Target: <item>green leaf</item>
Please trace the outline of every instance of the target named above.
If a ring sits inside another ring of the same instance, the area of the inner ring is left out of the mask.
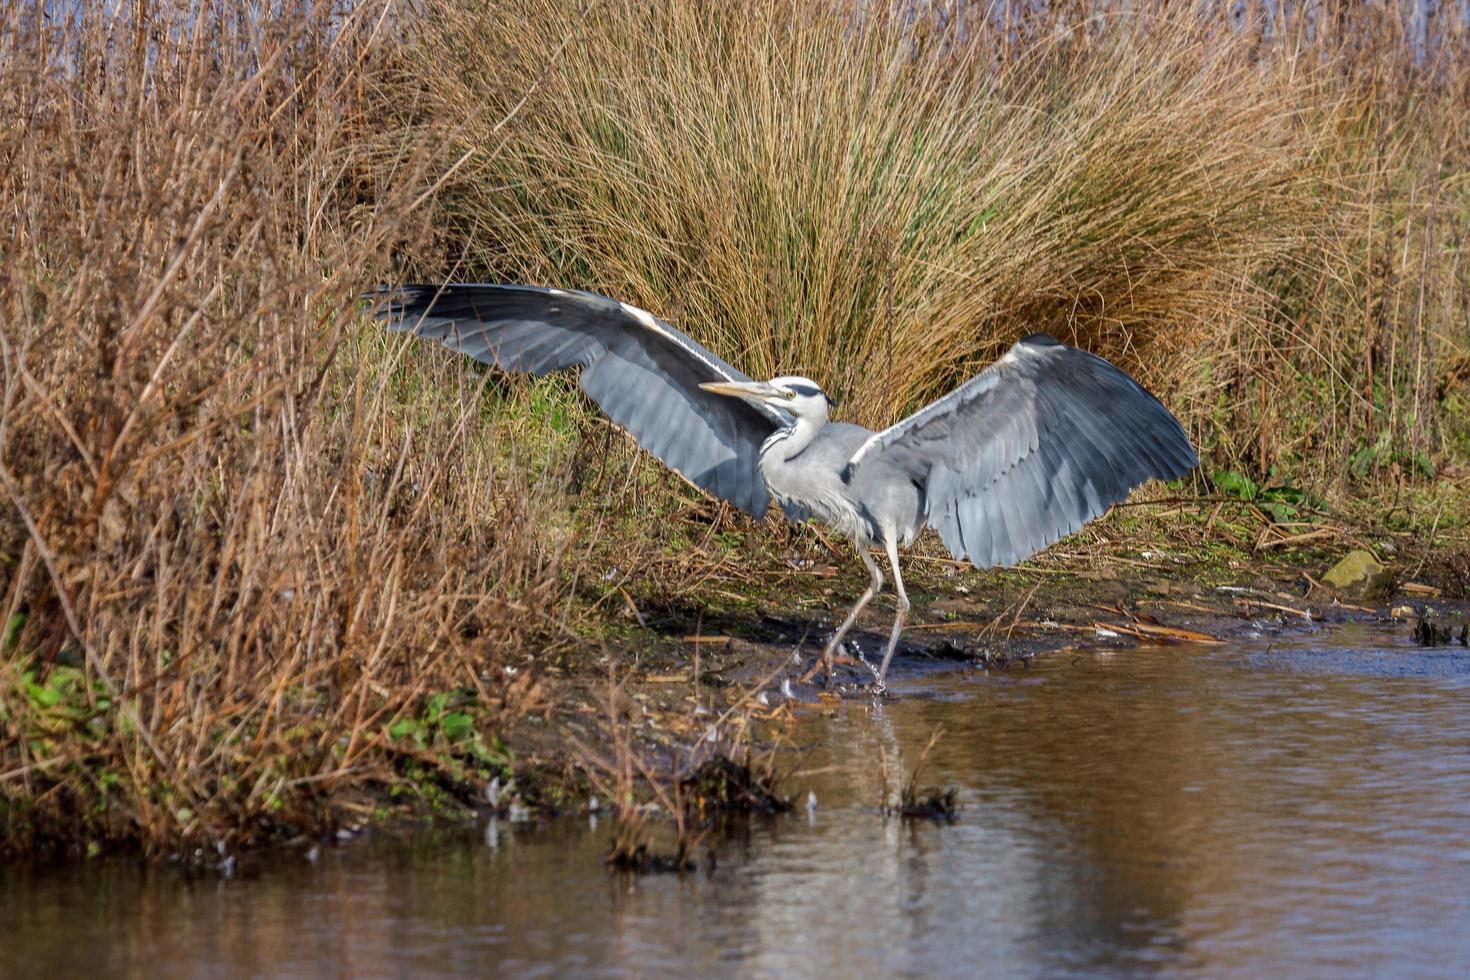
[[[441,729],[446,737],[454,741],[460,740],[474,732],[474,719],[472,715],[466,712],[454,712],[444,716],[441,721]]]
[[[0,642],[0,649],[7,652],[13,648],[18,640],[20,632],[27,620],[27,613],[17,613],[8,620],[5,628],[3,638]]]
[[[1253,480],[1237,471],[1232,470],[1216,474],[1213,481],[1218,491],[1245,501],[1253,501],[1259,493],[1259,487]]]
[[[1370,469],[1383,464],[1392,454],[1390,434],[1386,431],[1381,433],[1372,445],[1358,449],[1349,458],[1349,470],[1356,479],[1366,475]]]
[[[422,726],[417,720],[410,718],[402,718],[390,725],[388,731],[390,737],[397,739],[419,734]]]
[[[1307,503],[1307,495],[1299,489],[1289,485],[1271,486],[1261,491],[1259,499],[1275,501],[1292,504]]]
[[[1296,519],[1300,512],[1294,507],[1288,504],[1271,501],[1261,501],[1258,505],[1262,511],[1270,517],[1273,523],[1283,523]]]
[[[44,708],[50,708],[60,703],[63,697],[62,692],[48,684],[43,686],[32,683],[26,685],[29,695],[35,703]]]

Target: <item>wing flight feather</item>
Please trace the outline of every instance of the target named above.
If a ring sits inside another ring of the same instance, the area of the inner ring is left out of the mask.
[[[393,331],[410,332],[508,372],[538,375],[581,366],[579,385],[611,418],[658,458],[698,486],[758,517],[768,509],[770,497],[758,468],[759,448],[768,436],[791,421],[780,411],[700,390],[700,382],[752,380],[672,326],[642,310],[596,294],[518,285],[450,284],[388,287],[369,297],[380,301],[377,315]]]
[[[982,567],[1014,564],[1080,528],[1150,478],[1177,479],[1199,464],[1183,428],[1161,403],[1124,372],[1100,357],[1062,344],[1045,335],[1032,335],[1015,344],[1000,360],[946,396],[867,440],[850,458],[845,476],[850,481],[866,467],[888,467],[924,487],[928,522],[935,526],[952,554]]]

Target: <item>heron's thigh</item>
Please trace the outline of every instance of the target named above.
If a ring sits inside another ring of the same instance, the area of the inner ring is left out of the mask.
[[[923,521],[921,492],[906,475],[891,467],[873,467],[862,474],[861,485],[853,488],[885,538],[903,545],[911,543]]]

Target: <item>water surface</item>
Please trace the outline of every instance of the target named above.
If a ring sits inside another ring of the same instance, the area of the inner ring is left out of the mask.
[[[0,879],[0,974],[369,976],[635,974],[798,976],[834,973],[922,975],[1463,976],[1470,967],[1470,660],[1460,647],[1423,652],[1398,632],[1350,627],[1305,637],[1250,640],[1219,648],[1171,647],[1040,656],[1029,668],[934,675],[900,684],[901,699],[876,708],[860,701],[801,721],[791,736],[809,749],[798,788],[817,793],[816,812],[733,823],[718,836],[715,869],[632,879],[600,867],[610,824],[569,817],[542,826],[508,824],[323,848],[314,862],[295,851],[256,874],[229,879],[105,862],[63,872],[4,872]],[[954,826],[882,818],[879,752],[911,766],[937,725],[946,733],[929,758],[930,780],[958,787],[964,810]]]

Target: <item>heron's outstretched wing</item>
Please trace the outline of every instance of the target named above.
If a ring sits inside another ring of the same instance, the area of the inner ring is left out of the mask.
[[[374,297],[386,302],[377,315],[393,330],[411,332],[509,372],[539,375],[581,365],[580,386],[616,423],[633,435],[640,445],[700,487],[759,517],[768,509],[769,496],[758,466],[761,442],[790,420],[777,410],[700,390],[700,382],[752,380],[688,337],[647,312],[596,294],[516,285],[452,284],[414,285],[382,290]]]
[[[1150,478],[1175,479],[1199,463],[1181,425],[1155,397],[1105,359],[1061,344],[1046,334],[1033,334],[1019,342],[997,362],[948,395],[869,439],[852,457],[843,476],[850,481],[865,467],[891,467],[923,488],[927,518],[956,558],[968,557],[977,567],[1015,564],[1082,526]]]

